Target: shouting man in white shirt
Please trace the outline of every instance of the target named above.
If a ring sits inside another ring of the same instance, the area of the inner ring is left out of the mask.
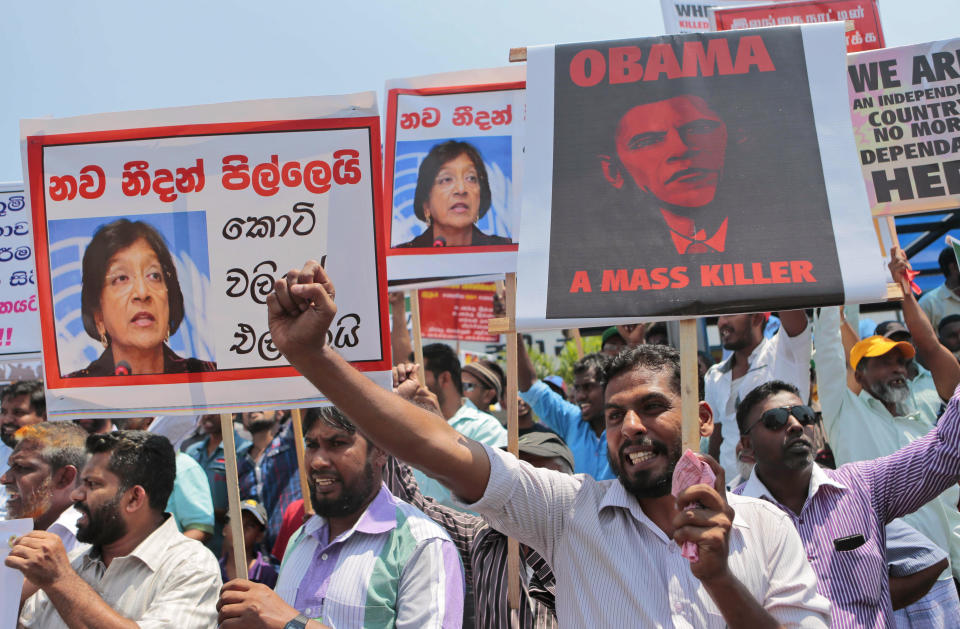
[[[664,346],[642,346],[623,353],[606,368],[605,412],[607,447],[619,479],[603,481],[536,468],[501,451],[466,438],[437,416],[373,384],[324,343],[336,310],[333,284],[318,263],[314,261],[278,280],[268,300],[271,337],[293,366],[318,387],[378,445],[447,485],[466,507],[479,512],[496,529],[539,552],[554,569],[557,579],[557,616],[561,627],[612,626],[747,627],[754,629],[785,626],[826,627],[830,603],[815,591],[816,580],[797,534],[782,512],[766,502],[726,494],[722,468],[709,459],[718,479],[714,485],[696,484],[674,497],[671,493],[672,469],[680,456],[681,408],[678,352]],[[700,404],[701,435],[710,435],[713,417],[707,404]],[[679,542],[696,543],[700,560],[691,563],[680,554]]]

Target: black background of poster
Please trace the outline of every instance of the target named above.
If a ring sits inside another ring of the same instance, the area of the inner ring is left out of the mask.
[[[557,46],[555,53],[555,84],[553,198],[546,318],[561,318],[716,314],[842,303],[843,289],[819,154],[800,28],[776,28]],[[630,179],[623,190],[615,190],[604,177],[599,155],[617,155],[612,141],[618,121],[631,107],[684,94],[700,95],[726,123],[728,136],[724,170],[714,201],[703,210],[730,216],[725,252],[678,255],[657,206],[649,205]],[[570,80],[570,63],[575,54],[586,47],[600,50],[606,58],[610,46],[637,45],[645,64],[651,44],[671,43],[679,61],[685,41],[727,38],[734,60],[740,37],[761,34],[776,71],[721,76],[667,79],[610,85],[606,79],[595,87],[579,87]],[[700,266],[707,264],[768,262],[785,260],[811,260],[817,282],[711,287],[700,286]],[[601,292],[602,270],[665,267],[686,266],[690,284],[682,289]],[[593,292],[569,293],[575,270],[588,270]]]

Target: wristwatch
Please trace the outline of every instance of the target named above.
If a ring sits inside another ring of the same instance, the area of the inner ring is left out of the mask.
[[[302,614],[298,614],[296,617],[287,622],[283,629],[305,629],[308,622],[309,622],[309,618]]]

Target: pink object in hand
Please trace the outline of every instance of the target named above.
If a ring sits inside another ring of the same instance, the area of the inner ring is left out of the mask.
[[[713,487],[716,477],[709,465],[690,450],[687,449],[676,464],[672,478],[672,493],[675,497],[690,487],[697,484],[705,484]],[[693,562],[699,561],[698,546],[692,542],[683,542],[681,549],[681,555]],[[698,503],[683,506],[682,508],[698,507],[703,506]]]

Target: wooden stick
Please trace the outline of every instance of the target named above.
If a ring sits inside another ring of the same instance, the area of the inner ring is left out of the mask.
[[[291,420],[293,423],[295,446],[301,492],[304,503],[305,514],[307,517],[314,515],[312,504],[310,487],[309,486],[307,469],[305,460],[304,439],[301,410],[297,408],[292,410],[291,415]]]
[[[423,349],[420,314],[419,291],[416,289],[410,291],[411,321],[415,361],[418,366],[418,379],[421,383],[425,383],[425,370],[423,354]]]
[[[237,578],[248,579],[240,501],[237,465],[237,461],[232,414],[223,412],[220,416],[221,422],[222,440],[225,456],[225,465],[228,501],[229,524],[232,538],[233,556]]]
[[[682,442],[684,451],[689,449],[696,453],[700,451],[698,369],[697,342],[697,319],[681,319],[679,323],[679,335],[681,378]]]
[[[577,351],[578,359],[582,359],[584,356],[584,352],[582,339],[579,328],[574,328],[572,331],[572,335]]]
[[[518,351],[515,316],[516,310],[516,273],[507,273],[505,297],[509,331],[506,336],[507,386],[504,398],[507,406],[508,451],[515,456],[519,455],[518,432]],[[519,547],[516,539],[508,538],[508,602],[510,609],[520,609]]]
[[[888,228],[890,232],[891,242],[892,246],[896,247],[900,247],[898,236],[896,229],[895,218],[893,215],[887,215],[886,218]],[[885,251],[884,254],[885,256],[889,253]]]

